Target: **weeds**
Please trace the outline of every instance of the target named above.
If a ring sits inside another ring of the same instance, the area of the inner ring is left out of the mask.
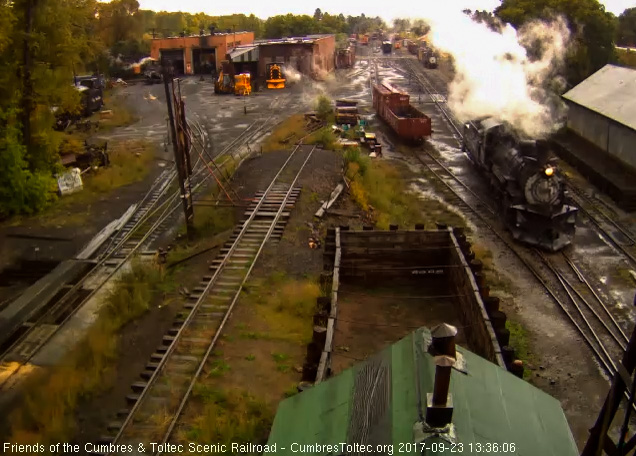
[[[369,157],[364,155],[357,149],[349,149],[344,155],[346,166],[346,177],[351,180],[350,195],[354,202],[365,211],[372,210],[376,226],[381,229],[388,229],[389,225],[393,223],[405,226],[411,226],[422,220],[422,204],[416,195],[409,191],[404,180],[400,175],[397,169],[384,161],[372,161]]]
[[[254,361],[255,359],[255,355],[251,354],[249,355],[248,355],[244,358],[248,361]]]
[[[263,152],[270,152],[276,150],[286,149],[303,137],[309,134],[305,127],[306,123],[304,116],[301,113],[290,117],[281,123],[266,139],[262,147]]]
[[[332,102],[330,98],[325,95],[319,95],[316,100],[316,107],[315,107],[318,118],[324,121],[328,120],[329,115],[333,112],[332,106]]]
[[[162,279],[164,274],[157,266],[134,261],[132,265],[131,271],[124,274],[117,281],[99,314],[97,321],[77,347],[57,366],[31,378],[24,387],[22,402],[10,415],[11,431],[10,441],[22,444],[37,443],[46,444],[72,440],[76,429],[75,407],[80,400],[108,386],[107,379],[118,351],[117,331],[128,322],[138,317],[148,310],[153,300],[153,292]]]
[[[273,353],[271,354],[273,359],[276,363],[280,363],[285,361],[290,358],[289,357],[288,355],[279,353]]]
[[[508,320],[506,322],[506,327],[510,333],[510,338],[509,345],[515,349],[516,358],[522,361],[526,364],[531,361],[534,357],[530,349],[530,343],[528,338],[528,334],[524,327],[519,323]],[[526,379],[530,376],[531,372],[529,369],[524,369],[524,378]]]
[[[296,395],[297,393],[298,395],[298,388],[296,384],[292,385],[284,392],[284,397],[288,398]]]
[[[193,394],[203,402],[202,408],[190,423],[189,429],[181,435],[181,440],[218,443],[228,445],[232,443],[252,443],[266,440],[273,418],[273,414],[267,405],[244,391],[222,391],[201,385],[197,385]]]
[[[208,376],[214,377],[218,377],[223,375],[230,370],[229,364],[223,360],[216,360],[211,363],[211,366],[209,371]]]

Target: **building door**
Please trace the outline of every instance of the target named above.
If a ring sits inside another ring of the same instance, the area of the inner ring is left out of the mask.
[[[160,60],[168,62],[173,66],[175,74],[180,75],[185,74],[184,55],[184,49],[165,49],[160,51]]]
[[[212,74],[212,73],[216,66],[215,48],[201,48],[199,49],[193,49],[192,52],[193,60],[194,74]]]

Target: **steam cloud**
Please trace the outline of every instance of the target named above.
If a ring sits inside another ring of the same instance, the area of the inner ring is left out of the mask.
[[[285,65],[282,69],[282,71],[285,77],[288,82],[297,82],[301,80],[302,76],[302,74],[292,67],[288,65]]]
[[[565,21],[560,17],[550,22],[531,22],[517,31],[510,25],[502,26],[501,33],[491,30],[486,24],[475,22],[464,13],[448,13],[428,20],[431,25],[430,38],[434,46],[454,56],[456,75],[449,88],[448,104],[458,119],[463,122],[476,118],[489,116],[508,123],[521,132],[536,138],[544,137],[559,128],[565,108],[553,89],[563,88],[565,80],[557,74],[562,70],[570,34]],[[529,58],[526,48],[533,50],[533,59]]]

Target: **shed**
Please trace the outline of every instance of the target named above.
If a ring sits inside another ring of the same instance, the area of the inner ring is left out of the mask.
[[[562,96],[569,108],[567,127],[575,133],[622,162],[636,169],[636,105],[633,101],[636,97],[636,70],[608,64]]]
[[[400,341],[361,363],[280,403],[269,437],[268,445],[275,445],[277,454],[298,454],[331,455],[376,453],[381,454],[475,454],[484,452],[525,456],[578,456],[576,445],[559,402],[547,394],[496,365],[458,346],[455,365],[450,372],[450,404],[453,408],[451,424],[443,428],[430,428],[426,424],[428,394],[434,391],[436,365],[435,358],[428,353],[432,335],[426,328],[420,328]]]

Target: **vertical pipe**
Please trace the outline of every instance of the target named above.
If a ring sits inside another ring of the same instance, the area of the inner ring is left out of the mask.
[[[440,356],[435,358],[436,367],[434,388],[433,395],[433,406],[446,407],[450,387],[451,369],[454,364],[454,359],[447,356]]]

